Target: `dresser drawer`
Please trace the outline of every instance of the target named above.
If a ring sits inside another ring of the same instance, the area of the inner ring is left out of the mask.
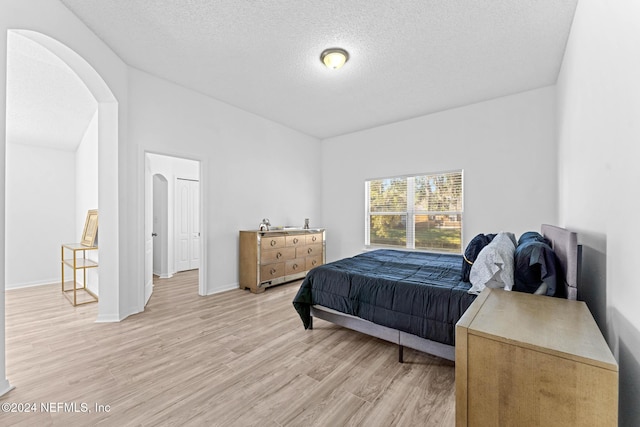
[[[295,258],[295,247],[286,248],[288,247],[281,247],[283,248],[276,249],[262,250],[260,257],[261,263],[266,264],[264,263],[280,262]]]
[[[290,275],[306,271],[306,267],[305,258],[296,258],[285,263],[285,275]]]
[[[261,282],[271,280],[285,275],[285,263],[281,262],[279,263],[267,264],[261,266],[261,275],[260,280]]]
[[[319,245],[310,245],[302,247],[296,248],[296,257],[298,258],[310,256],[322,255],[322,250],[323,248],[321,244],[317,244]]]
[[[270,249],[280,248],[285,246],[285,236],[280,236],[268,237],[266,236],[261,239],[261,249]]]
[[[322,238],[322,233],[317,233],[315,234],[310,234],[305,236],[305,239],[306,245],[321,244],[323,239]]]
[[[306,244],[305,236],[303,235],[295,235],[291,236],[286,236],[286,246],[289,247],[302,246]]]
[[[317,255],[313,256],[307,256],[305,260],[306,270],[309,270],[317,266],[322,265],[322,255]]]

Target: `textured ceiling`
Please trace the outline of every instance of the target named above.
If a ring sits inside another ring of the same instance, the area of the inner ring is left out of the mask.
[[[519,92],[554,84],[559,71],[577,0],[323,0],[188,0],[61,0],[129,65],[319,138],[325,138]],[[323,49],[337,46],[349,51],[351,58],[342,70],[332,71],[322,67],[319,56]]]
[[[66,64],[44,47],[12,30],[8,35],[7,58],[7,140],[12,143],[19,143],[74,152],[81,141],[89,123],[97,108],[97,103],[82,81],[72,72]]]

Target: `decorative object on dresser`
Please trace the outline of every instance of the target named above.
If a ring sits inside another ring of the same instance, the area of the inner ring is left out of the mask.
[[[268,287],[303,278],[310,269],[325,263],[325,230],[320,228],[312,229],[306,229],[298,227],[273,227],[268,231],[254,230],[240,231],[240,260],[239,283],[240,289],[248,289],[254,293],[261,293]]]
[[[259,231],[269,231],[270,223],[269,219],[266,218],[262,220],[262,221],[259,225]]]
[[[456,423],[457,427],[498,425],[515,426],[617,426],[618,390],[618,366],[599,329],[584,302],[485,288],[456,325]]]

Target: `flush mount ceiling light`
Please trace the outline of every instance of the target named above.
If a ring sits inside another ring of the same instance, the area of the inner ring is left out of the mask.
[[[347,51],[343,49],[339,48],[332,48],[322,51],[320,58],[324,65],[329,68],[335,70],[340,68],[349,60],[349,55]]]

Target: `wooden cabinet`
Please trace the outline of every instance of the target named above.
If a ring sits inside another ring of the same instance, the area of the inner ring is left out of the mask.
[[[255,293],[263,292],[267,287],[303,278],[311,268],[325,263],[325,229],[296,229],[290,230],[256,231],[240,231],[240,258],[239,283],[241,289],[249,289]]]
[[[618,390],[618,366],[585,303],[543,296],[486,288],[474,302],[456,325],[456,426],[617,426]]]

